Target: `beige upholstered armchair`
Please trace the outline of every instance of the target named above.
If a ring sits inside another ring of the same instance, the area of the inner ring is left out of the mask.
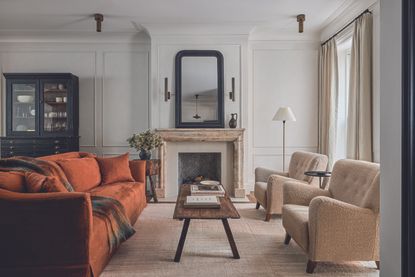
[[[283,194],[282,190],[284,182],[296,180],[308,185],[318,186],[319,181],[318,178],[304,175],[304,172],[315,170],[321,171],[326,170],[328,161],[327,156],[314,153],[297,151],[293,153],[291,159],[288,172],[280,172],[259,167],[255,169],[255,184],[254,193],[257,200],[257,209],[262,205],[266,211],[266,221],[270,220],[272,214],[281,214],[283,202]]]
[[[286,182],[283,189],[284,199],[282,222],[286,232],[285,244],[289,244],[291,236],[296,242],[308,255],[307,273],[312,273],[318,262],[323,261],[339,262],[348,261],[375,261],[379,269],[379,183],[380,173],[379,164],[353,160],[340,160],[334,165],[328,191],[295,182]]]

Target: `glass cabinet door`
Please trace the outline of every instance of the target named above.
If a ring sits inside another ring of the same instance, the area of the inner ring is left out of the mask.
[[[54,80],[52,81],[44,81],[41,86],[42,90],[43,98],[43,110],[42,108],[43,116],[43,121],[42,128],[44,133],[64,133],[68,132],[69,128],[69,107],[68,109],[69,101],[69,80]]]
[[[11,114],[12,112],[11,121],[12,133],[23,134],[34,134],[37,130],[37,121],[36,116],[37,112],[36,97],[36,91],[37,85],[36,81],[19,82],[18,81],[11,83]]]

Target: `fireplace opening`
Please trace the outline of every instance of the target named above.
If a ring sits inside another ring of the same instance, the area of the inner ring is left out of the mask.
[[[206,153],[196,153],[187,152],[183,153],[178,153],[178,184],[189,184],[201,181],[202,180],[214,180],[221,181],[221,153],[212,152]]]

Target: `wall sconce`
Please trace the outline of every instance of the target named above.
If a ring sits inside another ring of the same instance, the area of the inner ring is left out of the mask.
[[[165,102],[168,102],[170,100],[171,96],[171,94],[169,90],[168,89],[168,78],[166,78],[168,77],[164,78],[164,98]]]
[[[235,77],[232,77],[231,82],[231,92],[229,92],[229,96],[230,100],[233,100],[231,101],[235,102]]]
[[[299,24],[299,33],[303,33],[304,29],[305,14],[301,14],[297,15],[297,21]]]
[[[94,13],[94,18],[96,22],[96,32],[101,32],[102,30],[102,23],[104,19],[104,16],[102,14],[96,13],[95,15]]]

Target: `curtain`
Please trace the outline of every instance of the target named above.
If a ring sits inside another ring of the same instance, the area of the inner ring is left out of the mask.
[[[319,152],[328,156],[329,160],[328,168],[330,169],[333,163],[333,156],[335,149],[336,122],[338,86],[338,64],[337,49],[335,40],[333,39],[321,46],[320,54],[319,69],[319,127],[318,125],[319,134],[318,148]]]
[[[372,51],[372,13],[366,13],[357,19],[354,26],[354,31],[352,41],[350,75],[350,80],[348,98],[347,133],[347,158],[360,160],[373,161],[373,148],[372,143],[373,139],[372,118]]]

